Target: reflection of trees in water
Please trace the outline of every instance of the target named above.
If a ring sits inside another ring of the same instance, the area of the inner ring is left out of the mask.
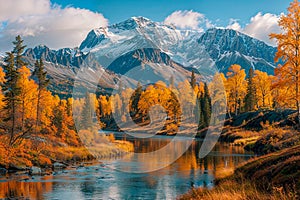
[[[14,199],[17,197],[23,199],[37,199],[41,200],[45,198],[43,198],[43,194],[46,193],[51,192],[53,187],[53,183],[51,182],[25,182],[25,180],[23,181],[13,181],[0,183],[0,198],[3,199]]]
[[[80,190],[85,198],[98,197],[102,195],[112,195],[111,193],[121,198],[134,197],[139,197],[145,195],[158,199],[166,197],[171,194],[180,194],[185,192],[192,187],[210,187],[214,177],[219,177],[232,171],[234,167],[250,158],[236,155],[244,152],[241,148],[217,144],[209,155],[202,159],[198,158],[199,149],[201,148],[201,141],[194,141],[186,153],[169,166],[163,169],[149,173],[143,174],[131,174],[125,175],[111,170],[112,182],[107,178],[107,183],[88,180],[78,183]],[[24,197],[31,199],[43,199],[44,193],[61,192],[59,191],[53,191],[53,188],[61,188],[61,184],[52,182],[53,176],[47,176],[42,179],[50,182],[21,182],[13,181],[0,183],[0,198]],[[166,145],[171,141],[164,139],[142,139],[134,141],[135,145],[139,152],[150,152],[154,149],[160,149]],[[169,159],[169,153],[161,156],[161,163]],[[180,141],[176,146],[175,150],[181,148]],[[69,183],[64,183],[64,185],[73,184],[71,178]],[[148,164],[151,165],[151,159]]]

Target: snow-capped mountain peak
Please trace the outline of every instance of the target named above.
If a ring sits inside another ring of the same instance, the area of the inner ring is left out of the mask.
[[[150,66],[147,70],[153,70],[154,74],[169,77],[171,72],[176,74],[189,74],[192,67],[205,69],[203,71],[208,71],[213,68],[225,73],[232,64],[240,64],[247,72],[250,67],[256,69],[272,74],[275,68],[274,59],[276,48],[269,46],[263,42],[237,31],[228,29],[213,28],[203,32],[188,30],[179,30],[170,25],[152,21],[143,17],[133,17],[122,22],[106,27],[95,28],[89,32],[84,40],[78,48],[64,48],[57,50],[50,49],[44,45],[40,45],[26,50],[24,54],[28,62],[33,66],[35,59],[43,58],[48,67],[50,76],[55,77],[63,77],[62,82],[68,77],[74,78],[74,73],[80,68],[93,69],[88,71],[87,81],[92,79],[93,75],[93,71],[107,71],[105,77],[109,84],[103,82],[102,87],[107,88],[111,88],[119,75],[124,73],[122,66],[126,67],[126,70],[130,71],[137,65],[145,62]],[[103,70],[106,68],[110,70]]]

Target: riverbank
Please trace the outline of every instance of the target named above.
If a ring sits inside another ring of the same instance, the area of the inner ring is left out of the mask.
[[[233,173],[227,177],[216,180],[216,187],[211,190],[203,188],[193,189],[188,193],[180,197],[180,199],[231,199],[272,199],[276,200],[293,199],[300,199],[300,135],[299,131],[295,130],[291,127],[287,127],[281,128],[268,125],[263,128],[265,129],[258,131],[252,131],[238,128],[227,129],[226,132],[221,135],[220,140],[234,146],[243,146],[245,150],[254,152],[259,156],[249,161],[245,164],[235,169]]]
[[[202,188],[194,189],[179,198],[180,199],[201,199],[214,200],[218,199],[227,200],[260,199],[272,199],[276,200],[299,199],[300,185],[300,146],[295,146],[284,150],[253,159],[235,170],[233,174],[227,177],[216,181],[216,187],[211,190]]]
[[[58,139],[40,135],[25,139],[17,146],[9,147],[2,142],[0,146],[0,174],[12,173],[19,171],[26,171],[29,173],[39,174],[44,172],[67,167],[70,166],[79,166],[87,162],[94,162],[100,159],[119,157],[134,151],[133,143],[126,141],[115,140],[114,135],[101,135],[97,136],[98,140],[94,140],[91,133],[87,131],[84,134],[91,135],[90,139],[94,142],[92,147],[86,148],[86,141],[81,140],[85,138],[80,138],[81,142],[76,145],[71,146]],[[0,141],[5,141],[5,138],[1,138]]]

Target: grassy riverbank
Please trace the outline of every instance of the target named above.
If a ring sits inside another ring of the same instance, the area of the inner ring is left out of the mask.
[[[292,199],[300,199],[300,145],[297,146],[284,149],[280,151],[268,154],[251,160],[242,166],[236,169],[233,174],[225,178],[216,181],[216,187],[211,190],[200,188],[191,190],[190,192],[180,197],[180,199],[205,199],[218,200],[216,199],[224,200],[228,199],[233,200],[254,199],[252,200],[263,199],[283,200]]]
[[[42,168],[53,168],[53,164],[58,162],[66,165],[89,161],[97,159],[101,159],[121,156],[133,151],[133,144],[129,142],[116,140],[113,135],[105,136],[107,135],[98,135],[97,140],[92,136],[98,134],[93,134],[89,131],[85,131],[84,134],[89,135],[89,138],[94,142],[87,150],[85,141],[83,141],[81,137],[81,142],[76,145],[70,145],[65,143],[64,140],[60,140],[54,137],[42,135],[38,135],[22,140],[22,142],[15,147],[11,147],[5,144],[5,138],[0,139],[2,142],[0,146],[0,167],[3,171],[8,170],[12,171],[29,169],[30,167],[35,166]]]
[[[258,119],[264,115],[261,115],[255,118],[258,122],[254,120],[244,121],[243,125],[234,126],[231,124],[226,126],[220,138],[220,141],[229,143],[232,145],[243,146],[246,150],[255,152],[259,156],[249,161],[245,164],[239,167],[230,175],[222,179],[216,180],[216,187],[210,190],[203,188],[193,189],[188,193],[180,197],[180,199],[217,199],[224,200],[228,199],[232,200],[253,199],[271,199],[275,200],[300,199],[300,133],[291,126],[280,127],[279,123],[286,123],[287,119],[278,123],[274,123],[264,122]],[[253,126],[252,129],[246,127],[249,122],[259,125],[259,130],[257,126]]]

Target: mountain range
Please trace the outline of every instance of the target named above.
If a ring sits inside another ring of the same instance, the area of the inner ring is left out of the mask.
[[[50,78],[52,83],[49,89],[53,92],[62,95],[68,95],[72,93],[72,88],[75,80],[79,78],[81,87],[97,87],[100,93],[106,93],[115,89],[121,79],[123,84],[134,86],[139,82],[145,84],[160,80],[168,80],[172,77],[179,81],[184,79],[190,76],[192,70],[196,71],[198,79],[211,75],[218,71],[225,73],[232,64],[239,64],[247,71],[252,68],[267,72],[269,74],[273,74],[275,66],[274,59],[276,48],[268,45],[263,42],[237,31],[229,29],[213,28],[203,32],[188,30],[179,30],[172,26],[152,21],[143,17],[132,17],[126,21],[106,27],[97,28],[90,31],[79,47],[73,48],[64,48],[56,50],[51,49],[44,45],[40,45],[33,48],[28,48],[24,53],[25,60],[32,69],[36,59],[43,59]]]

